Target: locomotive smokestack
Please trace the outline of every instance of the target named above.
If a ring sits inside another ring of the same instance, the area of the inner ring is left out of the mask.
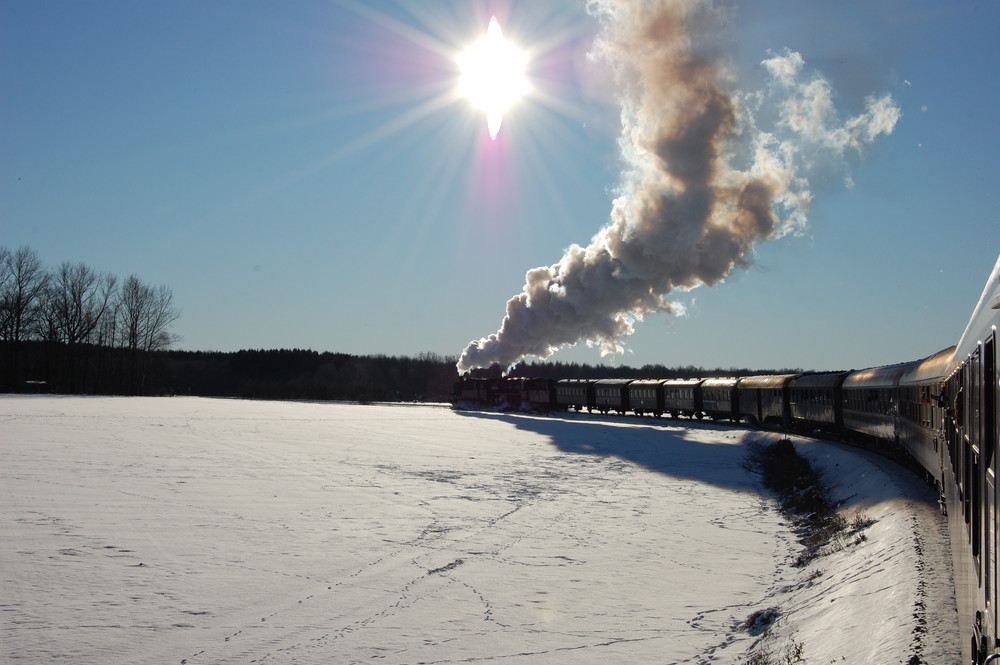
[[[620,93],[622,132],[619,141],[625,166],[608,221],[587,247],[572,245],[557,263],[528,271],[522,292],[510,299],[499,331],[467,345],[457,365],[460,372],[497,363],[510,366],[528,354],[546,358],[562,346],[584,341],[608,353],[621,352],[621,340],[633,332],[633,323],[654,311],[678,312],[682,307],[665,299],[673,291],[717,284],[735,268],[747,267],[754,244],[803,228],[811,197],[807,176],[812,159],[821,152],[826,160],[841,159],[848,148],[856,150],[893,129],[900,112],[890,97],[870,98],[865,113],[843,121],[831,104],[830,86],[821,77],[804,77],[802,56],[786,51],[761,63],[774,80],[769,90],[752,95],[738,95],[720,54],[705,45],[724,22],[717,9],[699,0],[599,0],[593,4],[604,27],[593,51],[612,66]],[[770,131],[763,131],[756,120],[770,111],[778,118]]]

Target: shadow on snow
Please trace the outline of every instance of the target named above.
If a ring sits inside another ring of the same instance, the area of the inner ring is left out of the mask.
[[[560,414],[541,416],[526,414],[455,410],[457,415],[508,423],[519,429],[547,437],[558,450],[570,454],[615,457],[667,476],[704,482],[727,489],[761,491],[760,479],[741,467],[749,442],[775,438],[773,432],[694,421],[622,417],[614,420],[585,414]]]

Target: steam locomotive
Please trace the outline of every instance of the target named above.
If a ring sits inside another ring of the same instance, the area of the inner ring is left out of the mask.
[[[852,371],[715,378],[654,379],[607,379],[463,378],[454,386],[453,403],[548,412],[569,410],[642,416],[705,419],[822,433],[842,440],[882,452],[915,470],[937,489],[948,518],[965,663],[1000,663],[1000,543],[998,539],[997,444],[1000,437],[1000,367],[997,356],[1000,322],[1000,256],[959,343],[920,360]]]

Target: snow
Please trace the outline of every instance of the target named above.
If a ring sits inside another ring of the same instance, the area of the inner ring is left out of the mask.
[[[791,567],[802,550],[790,525],[741,463],[746,443],[780,434],[684,421],[457,412],[440,406],[363,405],[170,398],[3,396],[0,407],[0,662],[201,663],[505,663],[736,663],[750,650],[768,649],[776,663],[870,663],[957,662],[959,650],[945,527],[934,494],[909,473],[882,459],[832,443],[795,438],[800,450],[822,467],[849,520],[859,511],[875,522],[803,568]],[[740,627],[752,613],[774,607],[777,620],[763,634]]]

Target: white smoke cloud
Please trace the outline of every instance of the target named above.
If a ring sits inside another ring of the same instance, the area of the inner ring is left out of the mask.
[[[633,332],[635,323],[651,312],[680,313],[680,305],[666,299],[671,292],[719,283],[736,268],[747,268],[755,243],[804,229],[812,196],[807,177],[818,154],[839,161],[848,149],[857,151],[882,134],[890,134],[900,114],[891,97],[869,98],[863,114],[842,121],[828,81],[807,71],[801,54],[788,51],[762,61],[774,81],[767,91],[737,93],[723,57],[705,45],[712,30],[724,29],[725,18],[710,1],[694,0],[595,0],[590,8],[604,26],[592,52],[612,66],[620,93],[622,131],[619,144],[625,166],[607,224],[586,247],[572,245],[557,263],[528,271],[522,292],[510,299],[499,331],[468,344],[457,365],[460,373],[497,363],[508,367],[528,355],[547,357],[563,346],[585,341],[607,353],[620,353],[622,340]],[[767,109],[776,109],[776,119],[768,132],[758,126]]]
[[[870,96],[865,101],[865,112],[843,121],[834,103],[834,92],[828,81],[817,74],[804,74],[804,60],[799,53],[786,50],[781,54],[764,60],[762,64],[785,93],[781,111],[781,124],[798,134],[800,142],[825,148],[827,153],[824,157],[835,156],[840,159],[848,149],[861,153],[865,144],[872,143],[880,134],[890,134],[901,115],[899,108],[889,94],[881,97]]]

